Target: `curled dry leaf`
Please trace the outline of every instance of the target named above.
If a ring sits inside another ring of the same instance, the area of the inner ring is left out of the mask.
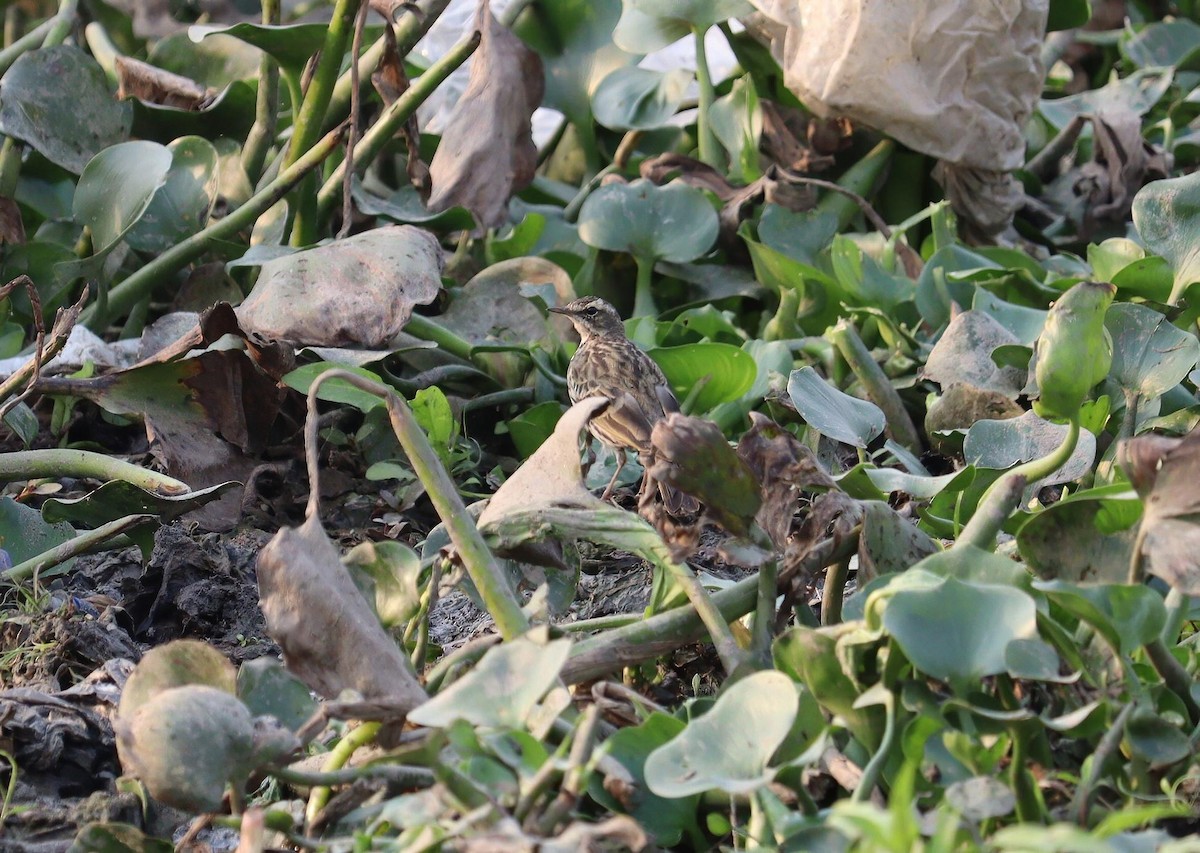
[[[787,542],[799,496],[805,491],[836,488],[836,484],[819,462],[811,450],[767,416],[757,412],[750,412],[751,426],[738,443],[737,454],[745,462],[760,486],[761,502],[756,519],[778,550],[783,550]]]
[[[326,245],[267,261],[249,298],[236,310],[243,327],[266,338],[289,341],[297,345],[382,347],[405,326],[415,305],[431,303],[441,289],[442,253],[434,235],[413,226],[387,226]]]
[[[830,491],[816,497],[809,512],[797,533],[787,545],[781,567],[781,574],[791,575],[816,544],[828,538],[833,540],[835,548],[863,521],[865,513],[864,504],[840,491]],[[798,577],[798,581],[803,582],[806,578]]]
[[[262,609],[269,634],[282,648],[286,668],[323,697],[334,698],[348,688],[368,699],[390,699],[407,712],[426,700],[425,693],[400,649],[382,628],[366,600],[361,595],[316,518],[311,518],[298,528],[284,528],[259,552],[258,579]]]
[[[1159,577],[1186,595],[1200,595],[1200,486],[1200,428],[1195,428],[1171,447],[1161,436],[1141,436],[1125,441],[1118,453],[1118,460],[1144,498],[1144,511],[1138,539],[1148,572]]]
[[[209,105],[215,93],[211,90],[192,79],[172,73],[142,61],[126,56],[118,56],[115,61],[118,83],[118,99],[134,98],[153,104],[190,111],[200,110]]]
[[[543,99],[544,79],[540,57],[492,16],[487,1],[479,6],[476,25],[482,37],[472,63],[467,87],[451,115],[429,169],[433,189],[428,206],[431,211],[441,211],[457,205],[472,211],[481,228],[497,227],[507,219],[507,204],[513,193],[530,184],[536,168],[537,152],[531,136],[530,118]]]
[[[1074,192],[1084,200],[1085,232],[1090,232],[1097,220],[1124,222],[1129,217],[1134,197],[1145,183],[1170,176],[1171,156],[1143,138],[1141,118],[1133,110],[1108,110],[1091,117],[1093,128],[1093,151],[1091,160],[1079,167],[1074,183]]]
[[[734,535],[746,537],[761,503],[758,483],[748,465],[730,447],[719,427],[710,421],[673,412],[655,423],[651,436],[651,464],[648,473],[654,480],[700,500],[709,519]]]

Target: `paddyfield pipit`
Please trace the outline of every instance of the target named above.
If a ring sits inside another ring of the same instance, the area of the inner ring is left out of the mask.
[[[606,500],[611,496],[618,477],[625,464],[627,449],[636,452],[644,468],[649,468],[650,439],[654,424],[668,413],[679,411],[679,405],[662,371],[649,356],[627,338],[622,320],[613,306],[598,297],[586,296],[575,300],[563,307],[548,309],[570,318],[582,341],[567,368],[568,395],[573,403],[592,396],[607,397],[611,404],[588,422],[591,434],[617,452],[617,469],[601,497]],[[669,512],[695,512],[699,505],[694,498],[659,483],[664,502]]]

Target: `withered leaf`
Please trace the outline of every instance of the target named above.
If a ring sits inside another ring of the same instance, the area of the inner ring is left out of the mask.
[[[746,464],[760,485],[762,503],[755,518],[778,550],[783,550],[787,542],[800,494],[805,491],[836,488],[836,484],[818,461],[812,451],[770,418],[758,412],[750,412],[752,426],[739,441],[737,453]]]
[[[1142,436],[1126,441],[1117,457],[1141,494],[1148,484],[1149,490],[1144,499],[1144,510],[1139,536],[1148,571],[1187,595],[1200,595],[1200,428],[1195,428],[1173,446],[1160,436]]]
[[[261,605],[269,634],[282,648],[286,668],[322,697],[334,698],[348,688],[368,699],[390,699],[409,711],[428,698],[396,643],[387,635],[339,559],[334,547],[315,516],[299,527],[282,529],[259,553],[257,568]]]
[[[189,111],[200,110],[210,103],[215,93],[194,80],[162,69],[145,62],[126,56],[117,56],[115,63],[118,81],[118,99],[135,98],[148,103]]]
[[[266,338],[288,341],[298,345],[346,346],[356,345],[374,349],[385,345],[405,326],[416,304],[428,304],[440,293],[443,262],[440,246],[432,233],[408,225],[379,228],[332,243],[268,261],[248,299],[236,310],[242,326]]]
[[[1086,220],[1124,221],[1129,217],[1134,196],[1146,182],[1168,177],[1170,170],[1170,155],[1143,138],[1140,117],[1131,110],[1109,110],[1091,117],[1094,143],[1092,159],[1079,167],[1074,186],[1076,194],[1085,199],[1084,209]]]
[[[386,106],[391,106],[409,87],[410,83],[404,65],[404,61],[399,52],[394,32],[391,27],[385,27],[383,31],[384,51],[375,70],[371,76],[372,84]],[[406,171],[411,184],[416,188],[423,203],[427,203],[430,191],[429,168],[420,157],[420,143],[418,118],[415,111],[397,131],[407,150]],[[406,6],[411,4],[385,0],[385,4],[390,7]],[[377,9],[391,19],[394,8],[386,12]]]
[[[26,234],[21,213],[19,207],[14,199],[7,197],[0,197],[0,244],[23,245],[26,241]]]
[[[457,205],[472,211],[481,228],[496,227],[506,221],[508,201],[515,192],[530,184],[536,168],[537,152],[531,136],[530,116],[541,103],[545,85],[540,57],[494,18],[486,0],[479,5],[476,26],[482,37],[471,66],[467,87],[450,117],[429,169],[433,188],[428,204],[430,211],[441,211]]]

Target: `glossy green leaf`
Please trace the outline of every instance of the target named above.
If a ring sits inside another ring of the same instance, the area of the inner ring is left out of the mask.
[[[915,301],[920,314],[931,326],[940,327],[949,322],[952,305],[956,304],[961,307],[971,306],[976,288],[971,282],[950,278],[951,273],[982,268],[1001,268],[983,256],[957,245],[951,245],[937,251],[925,264],[916,285]]]
[[[763,119],[758,96],[751,80],[743,76],[735,80],[728,94],[716,99],[709,112],[709,122],[717,139],[729,154],[730,164],[729,180],[739,183],[749,183],[762,175],[759,163],[760,142],[763,130]]]
[[[74,522],[90,528],[94,528],[127,515],[142,514],[153,514],[165,523],[215,500],[241,484],[233,481],[179,495],[164,495],[147,491],[127,482],[118,480],[106,483],[78,498],[49,498],[42,504],[42,516],[49,522]]]
[[[663,126],[677,111],[692,80],[691,73],[680,70],[662,72],[631,66],[616,69],[601,81],[592,97],[592,109],[597,122],[606,127],[616,130],[649,129]]]
[[[77,833],[69,849],[74,853],[172,853],[174,846],[169,839],[153,838],[136,827],[125,823],[98,822],[84,824]]]
[[[1094,244],[1088,246],[1088,262],[1092,267],[1094,276],[1097,280],[1110,282],[1117,286],[1119,295],[1140,297],[1163,304],[1169,299],[1173,283],[1173,274],[1166,260],[1156,255],[1148,255],[1138,243],[1126,238],[1111,238],[1098,245]]]
[[[60,45],[24,53],[17,59],[0,80],[0,131],[28,144],[52,162],[78,175],[101,150],[127,139],[132,122],[132,105],[116,100],[104,73],[95,60],[76,47]]]
[[[697,343],[673,347],[661,347],[650,350],[649,355],[661,367],[678,399],[682,401],[688,398],[696,384],[703,381],[704,385],[694,399],[692,411],[701,414],[709,411],[719,404],[736,400],[751,389],[757,374],[757,367],[753,357],[739,347],[720,343]]]
[[[781,205],[768,203],[764,205],[757,229],[758,236],[763,244],[796,260],[809,265],[815,265],[819,254],[829,246],[838,231],[837,218],[834,214],[812,211],[792,211]]]
[[[522,459],[527,458],[553,433],[556,424],[564,411],[562,404],[552,401],[547,401],[531,407],[507,422],[509,434]]]
[[[1138,708],[1129,717],[1125,726],[1125,736],[1131,750],[1136,756],[1148,762],[1152,768],[1162,768],[1188,757],[1193,752],[1187,733],[1147,708]]]
[[[964,582],[949,576],[929,588],[899,589],[890,596],[883,615],[883,625],[900,645],[909,659],[921,672],[959,687],[977,683],[980,678],[1006,671],[1006,648],[1011,640],[1034,637],[1037,631],[1035,602],[1028,594],[1013,588]]]
[[[375,216],[401,224],[416,224],[433,229],[448,231],[474,229],[475,223],[472,214],[464,208],[457,206],[435,213],[425,207],[416,188],[407,184],[386,198],[368,191],[356,179],[352,187],[352,196],[356,206],[362,213]]]
[[[808,424],[825,436],[863,449],[884,430],[885,423],[883,412],[873,403],[847,395],[818,375],[812,367],[804,367],[792,373],[788,381],[787,391],[793,405]]]
[[[283,66],[297,73],[302,70],[311,57],[323,48],[328,27],[325,23],[307,23],[280,25],[268,25],[246,22],[229,25],[193,25],[188,30],[188,37],[194,42],[199,42],[210,36],[220,34],[235,38],[266,52],[272,56]],[[373,23],[364,29],[364,43],[369,44],[378,38],[382,31],[381,25]]]
[[[171,152],[165,147],[153,142],[135,141],[114,145],[97,154],[83,169],[73,203],[75,221],[91,229],[94,252],[101,253],[110,249],[128,233],[147,211],[160,187],[164,186],[172,161]]]
[[[378,542],[363,542],[347,552],[342,561],[365,598],[373,604],[375,612],[383,626],[391,631],[402,627],[419,612],[421,592],[419,582],[422,569],[419,556],[403,542],[385,540]]]
[[[408,720],[419,725],[444,727],[460,718],[474,725],[496,728],[521,728],[536,704],[555,683],[570,650],[571,640],[555,640],[542,645],[526,638],[519,638],[489,650],[471,671],[409,714]]]
[[[140,251],[161,253],[201,230],[206,224],[217,195],[218,183],[218,155],[214,145],[199,136],[186,136],[177,139],[168,146],[171,156],[171,163],[164,182],[158,189],[142,215],[126,236],[129,245]]]
[[[643,178],[627,184],[612,184],[600,187],[589,196],[582,206],[579,217],[579,236],[587,245],[611,251],[625,252],[644,259],[683,262],[691,261],[707,253],[715,241],[719,229],[717,214],[703,192],[677,180],[660,187]]]
[[[331,402],[349,404],[365,413],[384,405],[384,399],[361,390],[340,379],[331,379],[320,386],[317,398]],[[318,362],[297,368],[284,376],[282,380],[287,386],[307,395],[314,380],[321,374],[329,370],[336,369],[346,370],[376,382],[382,382],[382,378],[377,374],[360,367],[326,362]]]
[[[1106,316],[1105,325],[1112,338],[1113,357],[1109,375],[1129,394],[1138,394],[1144,402],[1160,396],[1183,380],[1200,359],[1200,342],[1194,334],[1176,327],[1162,314],[1143,305],[1122,303],[1111,306]]]
[[[768,763],[789,732],[798,711],[799,698],[793,681],[782,673],[769,670],[757,672],[727,686],[707,713],[691,721],[677,737],[652,752],[646,760],[644,770],[647,786],[658,796],[676,798],[699,794],[714,788],[731,794],[752,792],[770,782],[775,772]]]
[[[1172,268],[1174,279],[1168,301],[1173,304],[1182,297],[1189,285],[1200,280],[1200,173],[1192,173],[1181,177],[1153,182],[1143,187],[1135,196],[1132,209],[1133,222],[1141,239],[1149,250],[1165,258]]]
[[[1187,18],[1176,18],[1168,21],[1157,21],[1149,23],[1122,41],[1121,49],[1126,58],[1139,68],[1173,67],[1179,70],[1196,70],[1200,62],[1200,25]]]
[[[849,729],[861,743],[871,746],[877,744],[882,734],[883,712],[878,706],[856,707],[857,700],[864,688],[853,679],[853,662],[844,663],[837,651],[837,631],[844,630],[840,627],[818,629],[796,626],[779,636],[772,645],[772,654],[776,667],[807,688],[825,710],[843,719]]]
[[[1170,68],[1147,68],[1123,78],[1114,77],[1106,86],[1061,98],[1040,100],[1037,111],[1056,129],[1063,129],[1075,116],[1099,114],[1108,111],[1118,112],[1127,111],[1142,116],[1160,100],[1169,88],[1174,77],[1174,70]]]

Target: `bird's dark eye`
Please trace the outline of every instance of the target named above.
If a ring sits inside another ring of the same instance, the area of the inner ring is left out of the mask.
[[[594,307],[589,307],[583,311],[585,316],[590,317],[595,317],[597,314],[597,309]]]

